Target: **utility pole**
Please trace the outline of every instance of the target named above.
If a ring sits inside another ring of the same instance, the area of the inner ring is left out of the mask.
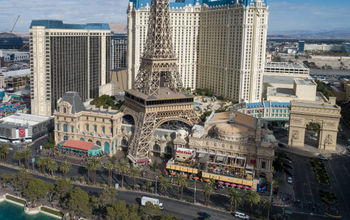
[[[267,219],[269,219],[271,206],[272,206],[272,193],[274,180],[271,181],[270,190],[270,195],[269,199],[270,203],[270,206],[268,210],[268,214]]]
[[[194,180],[194,205],[196,202],[196,180]]]

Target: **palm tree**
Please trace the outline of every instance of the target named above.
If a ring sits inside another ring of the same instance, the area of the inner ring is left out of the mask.
[[[179,174],[174,177],[175,182],[177,185],[177,199],[179,199],[180,185],[183,180],[183,176]]]
[[[9,145],[6,143],[4,143],[0,145],[0,149],[1,159],[5,160],[6,162],[7,156],[9,153]]]
[[[89,161],[88,160],[87,167],[86,167],[88,171],[88,177],[87,182],[89,185],[90,179],[90,172],[93,168],[92,163]]]
[[[269,201],[265,199],[261,199],[259,203],[259,206],[262,210],[262,212],[266,211],[265,212],[270,209],[270,203]]]
[[[23,151],[17,151],[16,153],[15,151],[13,158],[18,161],[19,166],[21,166],[21,160],[23,159],[24,155],[23,156]]]
[[[166,195],[167,191],[167,190],[169,187],[170,186],[169,183],[168,179],[162,176],[159,178],[159,179],[161,191],[163,191],[163,194]]]
[[[248,190],[247,192],[246,190],[245,197],[246,201],[250,204],[250,212],[252,213],[253,204],[255,204],[259,203],[260,200],[260,196],[257,192],[252,190]]]
[[[23,156],[25,160],[26,167],[28,170],[29,166],[29,159],[31,155],[31,149],[27,149],[23,151]]]
[[[279,187],[282,183],[282,180],[280,179],[276,179],[272,181],[272,190],[279,188]],[[279,194],[277,190],[277,200],[279,198]]]
[[[140,170],[134,167],[132,168],[131,168],[129,173],[133,178],[133,187],[135,190],[136,176],[138,176],[140,174]]]
[[[42,158],[39,158],[37,162],[37,166],[39,167],[41,172],[44,173],[45,165],[46,167],[46,161],[47,163],[46,159]]]
[[[180,181],[181,191],[181,201],[183,197],[183,193],[184,187],[187,187],[188,185],[188,183],[185,178],[182,178],[181,183]]]
[[[148,180],[146,180],[147,191],[149,191],[151,186],[152,186],[153,182],[152,184],[152,181]]]
[[[204,188],[203,189],[205,197],[205,202],[206,204],[204,205],[209,205],[210,199],[210,195],[211,195],[213,191],[213,186],[212,188],[211,184],[204,184]]]
[[[123,159],[122,158],[117,166],[117,168],[120,172],[122,176],[122,187],[121,185],[122,189],[124,185],[124,178],[125,174],[129,171],[130,167],[129,163],[125,160]]]
[[[95,185],[96,183],[96,170],[101,167],[101,164],[99,159],[95,158],[91,158],[88,163],[90,163],[92,168],[94,171],[94,176],[93,181]]]
[[[232,213],[232,206],[234,209],[234,214],[236,211],[237,205],[241,204],[242,200],[241,194],[237,189],[233,188],[228,188],[229,197],[230,205],[230,209]]]
[[[71,168],[71,164],[67,161],[63,161],[65,162],[61,163],[61,165],[59,169],[60,169],[60,170],[64,175],[65,177],[66,175],[69,171]]]
[[[106,169],[108,170],[108,184],[111,185],[112,183],[112,170],[114,169],[114,165],[113,163],[109,161],[106,165]]]
[[[57,171],[58,167],[57,163],[50,158],[47,160],[47,168],[53,177],[55,171]]]

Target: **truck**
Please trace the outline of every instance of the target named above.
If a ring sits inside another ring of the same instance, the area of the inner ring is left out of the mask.
[[[153,203],[152,204],[157,206],[161,209],[163,209],[163,203],[160,203],[159,199],[149,197],[145,196],[142,196],[141,199],[141,205],[144,206],[145,206],[147,202]]]

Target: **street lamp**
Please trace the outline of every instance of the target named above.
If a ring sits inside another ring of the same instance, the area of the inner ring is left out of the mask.
[[[156,180],[155,185],[155,194],[157,194],[157,184],[158,176],[156,176],[155,179]]]

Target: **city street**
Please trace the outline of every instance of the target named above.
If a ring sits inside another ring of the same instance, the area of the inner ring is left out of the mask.
[[[186,203],[163,197],[152,195],[152,197],[159,198],[162,203],[163,201],[164,207],[163,214],[172,214],[182,219],[187,220],[197,219],[200,217],[198,213],[203,212],[207,213],[212,216],[212,219],[236,219],[229,213],[225,212],[216,210],[201,206],[193,205],[195,204]],[[129,204],[137,204],[141,196],[146,193],[139,192],[125,191],[119,190],[117,198],[121,200],[125,200]],[[94,187],[78,186],[91,194],[97,195],[101,190]],[[0,175],[3,173],[15,173],[18,171],[13,169],[1,166],[0,167]],[[35,176],[53,184],[55,181],[49,178],[39,176]]]

